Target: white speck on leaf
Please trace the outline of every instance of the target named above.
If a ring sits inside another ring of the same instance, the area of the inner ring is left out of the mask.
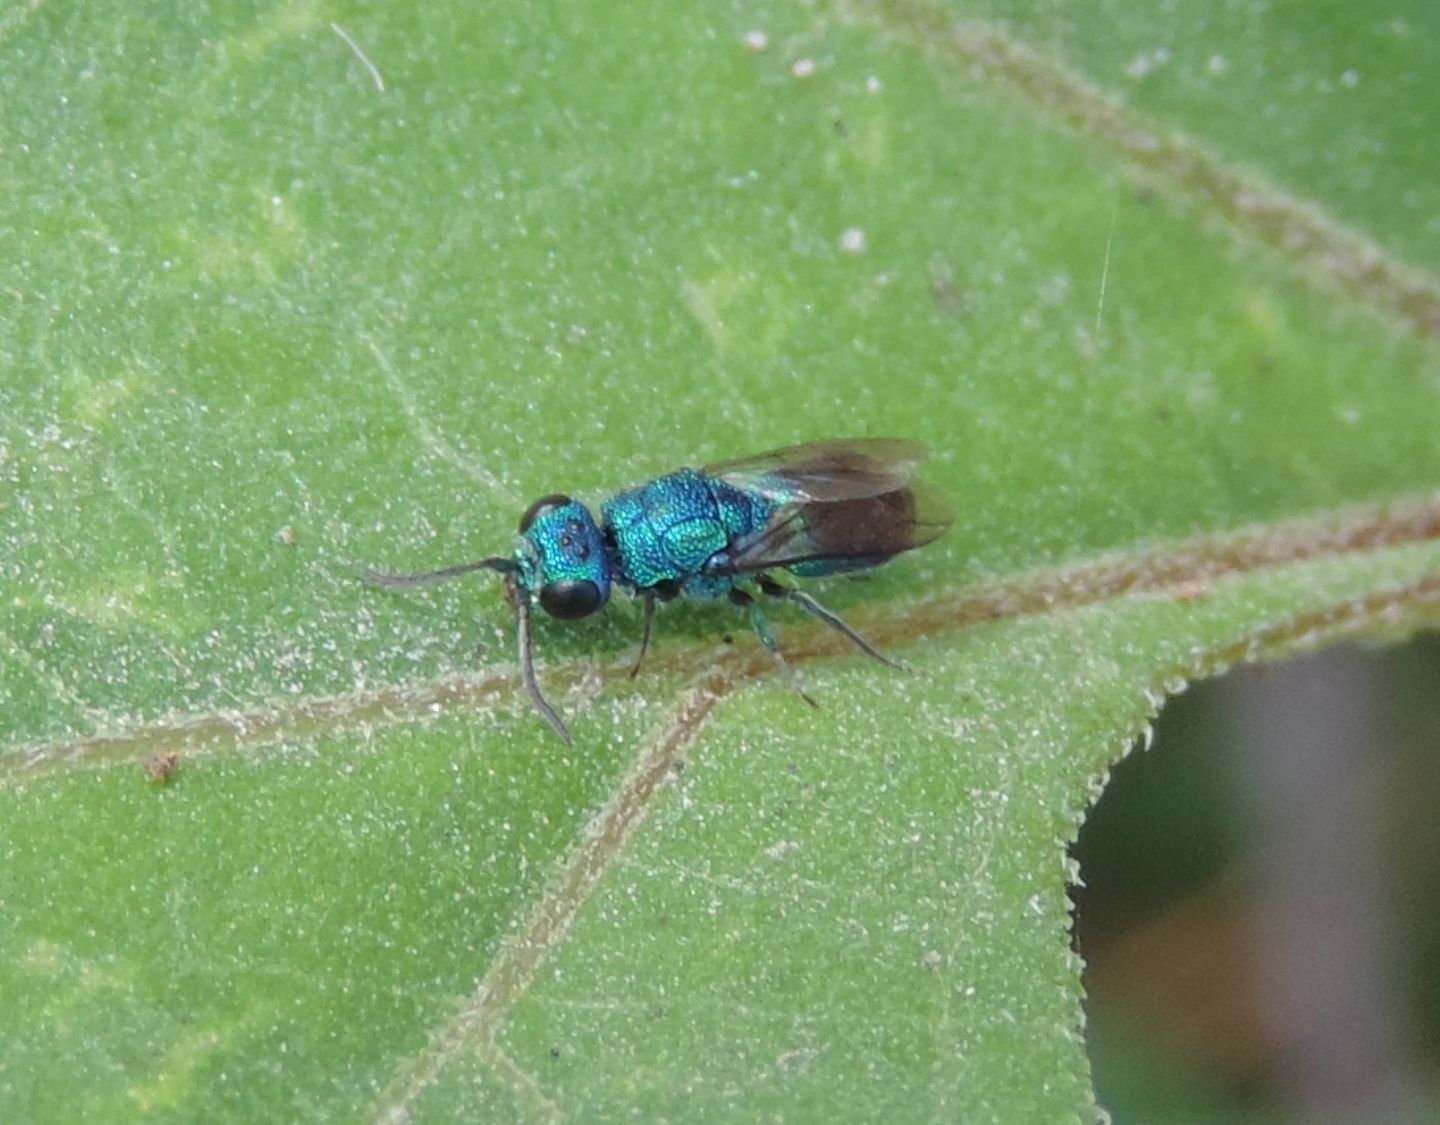
[[[1126,75],[1133,80],[1141,80],[1160,68],[1170,61],[1171,55],[1169,49],[1165,47],[1155,47],[1141,52],[1134,57],[1126,67]]]

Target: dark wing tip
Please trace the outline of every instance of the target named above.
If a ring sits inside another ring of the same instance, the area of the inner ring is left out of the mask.
[[[929,481],[912,481],[908,488],[914,502],[914,521],[915,531],[909,550],[923,546],[941,537],[955,522],[957,511],[953,499],[944,491]]]

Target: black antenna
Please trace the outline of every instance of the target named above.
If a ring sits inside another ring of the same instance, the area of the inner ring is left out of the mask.
[[[506,595],[514,603],[516,614],[516,626],[522,675],[522,679],[536,709],[562,739],[568,744],[572,742],[571,735],[562,720],[541,693],[534,671],[529,625],[530,619],[529,593],[519,588],[512,575],[506,577]]]
[[[491,557],[474,562],[419,574],[394,574],[352,564],[352,569],[361,580],[370,585],[385,587],[401,587],[427,585],[484,569],[495,571],[505,576],[505,595],[515,607],[518,647],[523,682],[536,709],[558,735],[568,744],[573,740],[563,721],[541,692],[535,675],[530,634],[530,593],[520,587],[516,579],[520,571],[520,565],[513,560],[500,557]]]
[[[353,570],[360,579],[369,585],[385,587],[418,586],[440,582],[455,577],[484,569],[492,570],[508,576],[518,573],[520,567],[514,560],[498,557],[491,557],[474,562],[425,573],[411,574],[396,574],[379,571],[357,564],[351,564]]]

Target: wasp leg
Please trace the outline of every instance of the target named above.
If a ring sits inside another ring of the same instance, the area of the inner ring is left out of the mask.
[[[766,595],[795,603],[806,611],[842,634],[869,656],[892,668],[903,669],[902,665],[885,656],[856,631],[835,614],[826,608],[810,595],[800,590],[781,585],[768,575],[761,572],[757,577],[759,588]]]
[[[536,709],[555,731],[567,744],[572,742],[571,735],[558,714],[541,693],[534,670],[529,626],[530,620],[529,594],[520,589],[512,576],[506,576],[506,597],[514,604],[516,615],[516,627],[522,676],[524,684]]]
[[[738,588],[732,588],[729,592],[729,599],[733,604],[747,609],[752,627],[761,641],[774,657],[781,673],[790,685],[809,705],[818,709],[818,705],[813,698],[806,693],[800,683],[798,675],[785,659],[771,630],[769,623],[755,598],[745,591]]]
[[[642,638],[639,651],[634,664],[629,673],[630,678],[635,678],[640,670],[650,644],[656,599],[655,593],[649,589],[642,594],[643,602],[643,615]]]

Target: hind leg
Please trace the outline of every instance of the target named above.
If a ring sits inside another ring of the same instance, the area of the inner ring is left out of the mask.
[[[862,651],[883,664],[898,669],[902,666],[884,655],[838,616],[826,608],[810,595],[800,590],[782,585],[766,574],[762,573],[757,576],[757,582],[762,592],[768,596],[792,602],[845,636]]]

